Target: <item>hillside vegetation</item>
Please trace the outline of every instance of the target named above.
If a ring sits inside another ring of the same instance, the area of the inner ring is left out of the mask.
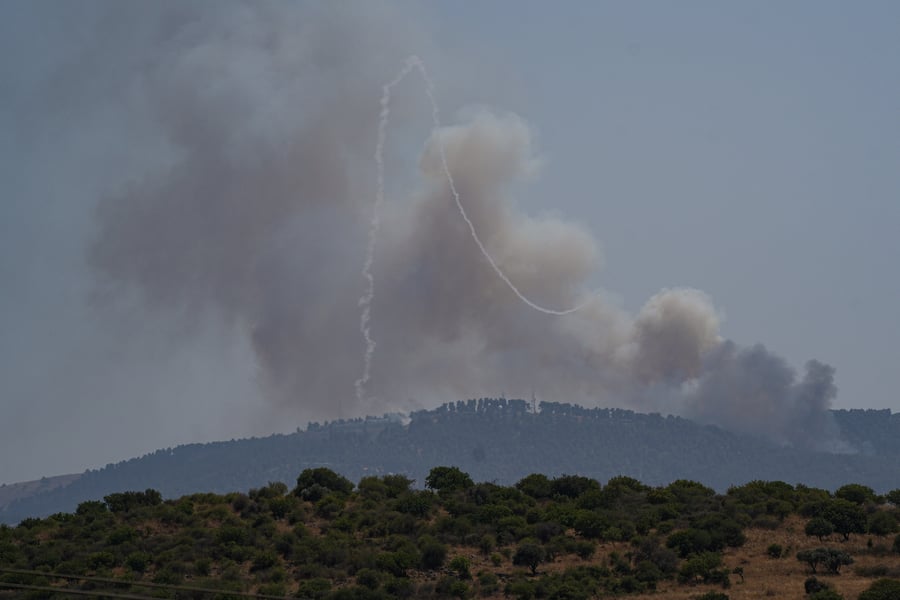
[[[356,484],[327,468],[304,469],[292,490],[279,481],[244,493],[195,494],[164,501],[159,491],[124,492],[81,503],[75,511],[0,527],[0,597],[54,597],[59,586],[101,597],[105,593],[164,598],[230,598],[235,593],[322,599],[459,598],[571,599],[619,596],[716,600],[765,597],[862,600],[895,599],[900,575],[900,489],[881,496],[865,485],[850,484],[831,491],[780,482],[753,481],[719,494],[705,485],[684,479],[656,488],[622,475],[602,483],[584,476],[530,474],[511,486],[476,482],[456,466],[431,468],[421,491],[404,475],[366,476]]]
[[[207,490],[218,493],[264,486],[272,480],[292,485],[296,474],[307,468],[325,466],[355,481],[369,474],[400,473],[421,483],[435,464],[456,464],[478,480],[510,484],[533,472],[552,476],[575,473],[602,480],[624,473],[650,485],[663,485],[677,479],[697,480],[719,491],[754,480],[778,480],[832,489],[852,480],[884,493],[900,483],[900,415],[885,411],[834,411],[833,416],[843,447],[855,454],[830,454],[775,446],[770,443],[679,418],[614,409],[587,409],[567,404],[543,402],[536,408],[522,400],[483,399],[448,404],[433,410],[414,412],[407,420],[394,416],[315,423],[294,434],[180,446],[87,472],[69,485],[20,499],[0,508],[0,522],[13,524],[25,518],[73,511],[78,503],[117,492],[152,487],[170,498]]]

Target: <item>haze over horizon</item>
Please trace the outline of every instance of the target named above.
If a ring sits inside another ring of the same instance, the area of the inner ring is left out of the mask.
[[[9,84],[0,90],[1,213],[0,310],[1,483],[82,470],[176,444],[290,431],[310,420],[407,410],[468,397],[537,394],[541,399],[676,413],[791,444],[840,450],[840,435],[828,424],[827,407],[900,409],[896,370],[899,228],[900,82],[893,74],[900,47],[890,24],[900,21],[897,4],[800,2],[787,6],[637,3],[574,3],[564,10],[537,2],[501,2],[479,7],[396,3],[304,4],[194,2],[127,5],[98,2],[8,2],[0,26],[0,62]],[[381,90],[411,53],[423,57],[435,82],[445,128],[434,134],[421,82],[412,76],[395,90],[385,154],[387,194],[374,263],[373,333],[377,343],[369,399],[353,400],[363,352],[358,303],[375,186],[374,152]],[[524,307],[487,266],[457,213],[436,160],[442,143],[466,208],[497,261],[528,296],[547,306],[569,307],[599,286],[601,299],[571,317],[547,317]]]

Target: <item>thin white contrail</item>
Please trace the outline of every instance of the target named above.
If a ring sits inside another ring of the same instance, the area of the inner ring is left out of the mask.
[[[361,402],[365,395],[365,387],[371,376],[371,364],[376,345],[370,331],[371,305],[374,298],[374,278],[372,272],[377,235],[380,228],[380,213],[384,200],[384,170],[383,153],[390,110],[391,89],[398,84],[414,69],[419,72],[425,85],[425,91],[432,108],[432,124],[439,151],[442,168],[457,208],[481,253],[497,275],[522,302],[534,310],[548,315],[563,316],[583,309],[595,299],[593,295],[584,302],[574,307],[562,310],[553,309],[539,305],[524,295],[499,266],[484,246],[462,203],[447,161],[445,148],[440,135],[440,112],[434,93],[434,86],[421,59],[414,55],[407,58],[402,69],[395,78],[383,86],[380,117],[375,155],[377,174],[377,186],[372,220],[370,225],[367,252],[362,273],[368,285],[358,304],[361,308],[360,329],[366,344],[363,373],[355,383],[357,400]]]

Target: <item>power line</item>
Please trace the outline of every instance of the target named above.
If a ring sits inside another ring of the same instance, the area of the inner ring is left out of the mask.
[[[0,568],[0,573],[42,576],[57,579],[80,580],[138,587],[158,588],[179,591],[187,591],[253,598],[268,600],[285,600],[286,596],[280,596],[228,590],[190,586],[126,580],[110,578],[54,573],[41,571],[17,569]],[[82,593],[82,591],[62,590],[60,588],[50,587],[50,591],[62,591],[76,593]],[[0,586],[10,585],[0,582]],[[91,591],[91,594],[99,595],[99,593]]]
[[[69,594],[89,596],[104,598],[111,598],[129,600],[160,600],[151,596],[98,591],[94,590],[82,590],[72,589],[50,586],[35,586],[35,585],[0,582],[0,588],[6,588],[48,592],[64,594]]]

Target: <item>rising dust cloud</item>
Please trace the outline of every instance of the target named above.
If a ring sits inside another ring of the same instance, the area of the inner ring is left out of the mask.
[[[429,82],[401,76],[391,81],[413,40],[400,40],[381,17],[329,9],[236,4],[212,12],[168,11],[152,36],[149,57],[127,86],[140,90],[140,105],[171,148],[171,165],[153,170],[101,198],[96,214],[97,234],[87,254],[105,298],[137,293],[145,310],[189,321],[198,314],[213,315],[221,326],[244,332],[252,344],[264,393],[277,407],[294,407],[299,418],[332,418],[435,405],[442,401],[485,396],[527,397],[535,389],[543,399],[674,413],[796,446],[841,449],[827,409],[836,393],[832,367],[810,360],[802,378],[783,360],[760,345],[744,348],[720,337],[720,316],[705,293],[688,288],[659,291],[634,317],[586,288],[600,266],[600,253],[591,233],[574,222],[522,213],[511,194],[514,185],[537,175],[541,162],[529,124],[514,114],[482,107],[463,110],[453,124],[415,131],[416,115],[434,99]],[[403,179],[390,170],[415,134],[429,137],[418,151],[418,172],[406,189],[385,188],[385,178]]]

